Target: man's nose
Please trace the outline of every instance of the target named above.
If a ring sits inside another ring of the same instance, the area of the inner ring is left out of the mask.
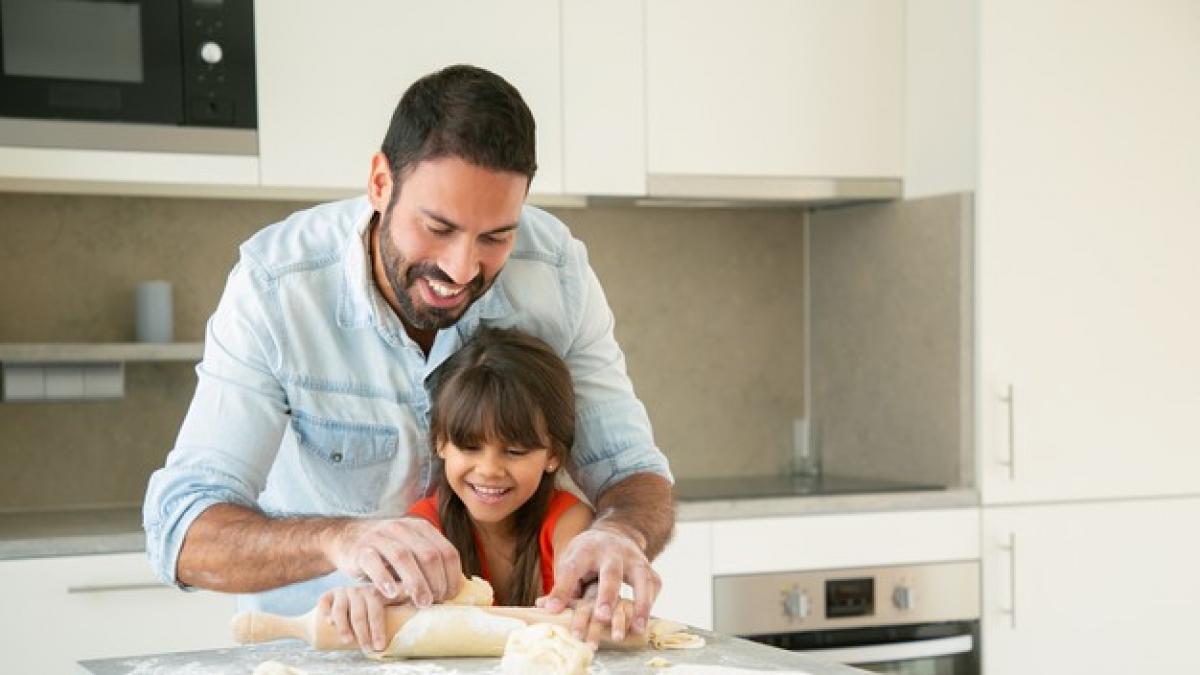
[[[441,262],[440,266],[456,285],[465,285],[475,278],[479,272],[479,260],[473,241],[465,236],[461,242],[457,242],[448,249]]]

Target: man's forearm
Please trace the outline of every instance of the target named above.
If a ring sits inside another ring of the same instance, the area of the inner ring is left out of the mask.
[[[185,537],[178,559],[176,573],[179,581],[191,586],[224,592],[249,593],[267,590],[302,581],[332,572],[335,568],[326,553],[328,543],[342,531],[349,520],[340,518],[271,518],[256,510],[233,504],[217,504],[205,510],[191,525]]]
[[[656,474],[638,473],[625,479],[603,493],[598,499],[595,526],[613,526],[634,536],[635,541],[651,561],[665,548],[673,532],[675,517],[670,481]]]

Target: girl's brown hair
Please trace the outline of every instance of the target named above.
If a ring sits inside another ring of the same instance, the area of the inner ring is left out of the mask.
[[[492,443],[528,449],[546,449],[560,467],[565,463],[574,439],[575,412],[572,380],[565,364],[546,343],[535,337],[512,330],[485,327],[436,371],[432,404],[430,438],[434,454],[447,440],[459,448],[472,448]],[[530,606],[541,593],[539,532],[554,490],[554,471],[544,474],[534,495],[514,513],[515,544],[510,597],[500,599],[508,604]],[[459,552],[465,574],[483,576],[473,527],[467,508],[451,488],[441,464],[438,468],[438,510],[444,534]]]

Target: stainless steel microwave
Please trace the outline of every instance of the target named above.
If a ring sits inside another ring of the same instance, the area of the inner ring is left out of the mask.
[[[253,152],[256,145],[256,111],[253,0],[0,0],[0,119],[0,145],[107,147],[114,142],[123,149],[188,150],[203,152]],[[171,134],[172,129],[250,131],[242,134]],[[176,147],[179,138],[191,138],[190,147]],[[238,139],[242,142],[212,144],[212,139]]]

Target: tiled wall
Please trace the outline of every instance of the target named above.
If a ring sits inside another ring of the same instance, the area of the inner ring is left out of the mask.
[[[970,194],[956,194],[883,204],[846,207],[815,212],[810,218],[811,312],[811,362],[813,418],[827,473],[958,487],[973,485],[973,414],[972,203]]]
[[[617,336],[625,350],[634,384],[649,410],[660,446],[665,450],[678,477],[695,477],[771,473],[788,466],[792,419],[803,412],[803,255],[801,211],[789,209],[666,209],[612,207],[557,211],[587,245],[617,320]],[[0,194],[0,342],[127,341],[133,336],[133,287],[141,280],[166,279],[174,284],[176,340],[197,341],[219,296],[239,241],[305,204],[255,201]],[[188,364],[128,364],[125,399],[113,402],[0,404],[0,510],[140,502],[146,479],[169,451],[194,388],[194,372]]]

